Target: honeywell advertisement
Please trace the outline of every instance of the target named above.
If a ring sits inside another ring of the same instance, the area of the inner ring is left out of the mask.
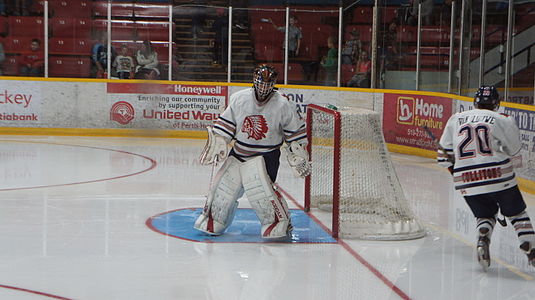
[[[428,150],[436,150],[436,143],[425,128],[428,128],[432,135],[437,139],[439,139],[452,112],[451,99],[437,96],[394,94],[384,94],[383,123],[384,136],[387,143],[420,148]]]
[[[17,125],[26,126],[32,126],[42,122],[41,117],[42,93],[39,85],[31,84],[31,82],[0,81],[0,123],[3,126]]]
[[[203,85],[132,83],[107,83],[107,89],[110,117],[113,127],[170,129],[201,130],[218,118],[226,106],[227,86]]]

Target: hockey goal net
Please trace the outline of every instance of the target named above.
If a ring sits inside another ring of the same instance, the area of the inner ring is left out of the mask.
[[[418,238],[425,235],[424,228],[415,218],[402,191],[383,137],[380,116],[377,112],[359,108],[344,108],[332,109],[312,104],[307,107],[307,126],[309,142],[308,147],[312,163],[312,173],[305,180],[305,208],[307,212],[312,207],[332,212],[332,237],[344,237],[377,240],[401,240]]]

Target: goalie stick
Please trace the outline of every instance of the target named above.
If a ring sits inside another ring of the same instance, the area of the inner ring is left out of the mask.
[[[449,162],[454,163],[454,159],[451,155],[447,154],[446,150],[441,146],[438,140],[432,132],[427,126],[423,126],[423,128],[429,136],[435,143],[439,149],[445,153],[446,153]],[[496,218],[502,227],[506,227],[507,225],[506,219],[503,215],[503,218],[501,219],[498,217]]]

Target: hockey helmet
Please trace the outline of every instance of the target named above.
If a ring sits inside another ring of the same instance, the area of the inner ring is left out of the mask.
[[[255,68],[253,75],[253,85],[257,99],[258,101],[262,102],[269,98],[274,89],[274,86],[276,82],[278,73],[275,68],[269,65],[263,64]]]
[[[475,95],[474,102],[475,107],[479,109],[495,110],[499,107],[500,103],[499,95],[497,89],[493,86],[488,86],[482,85],[478,90]]]

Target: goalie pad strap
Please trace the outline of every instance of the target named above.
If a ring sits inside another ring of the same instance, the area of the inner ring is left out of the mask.
[[[242,195],[243,191],[240,173],[240,163],[235,157],[229,157],[225,162],[218,172],[214,181],[213,186],[210,192],[205,206],[202,213],[195,223],[194,228],[210,234],[221,234],[231,223],[238,204],[237,199]]]

